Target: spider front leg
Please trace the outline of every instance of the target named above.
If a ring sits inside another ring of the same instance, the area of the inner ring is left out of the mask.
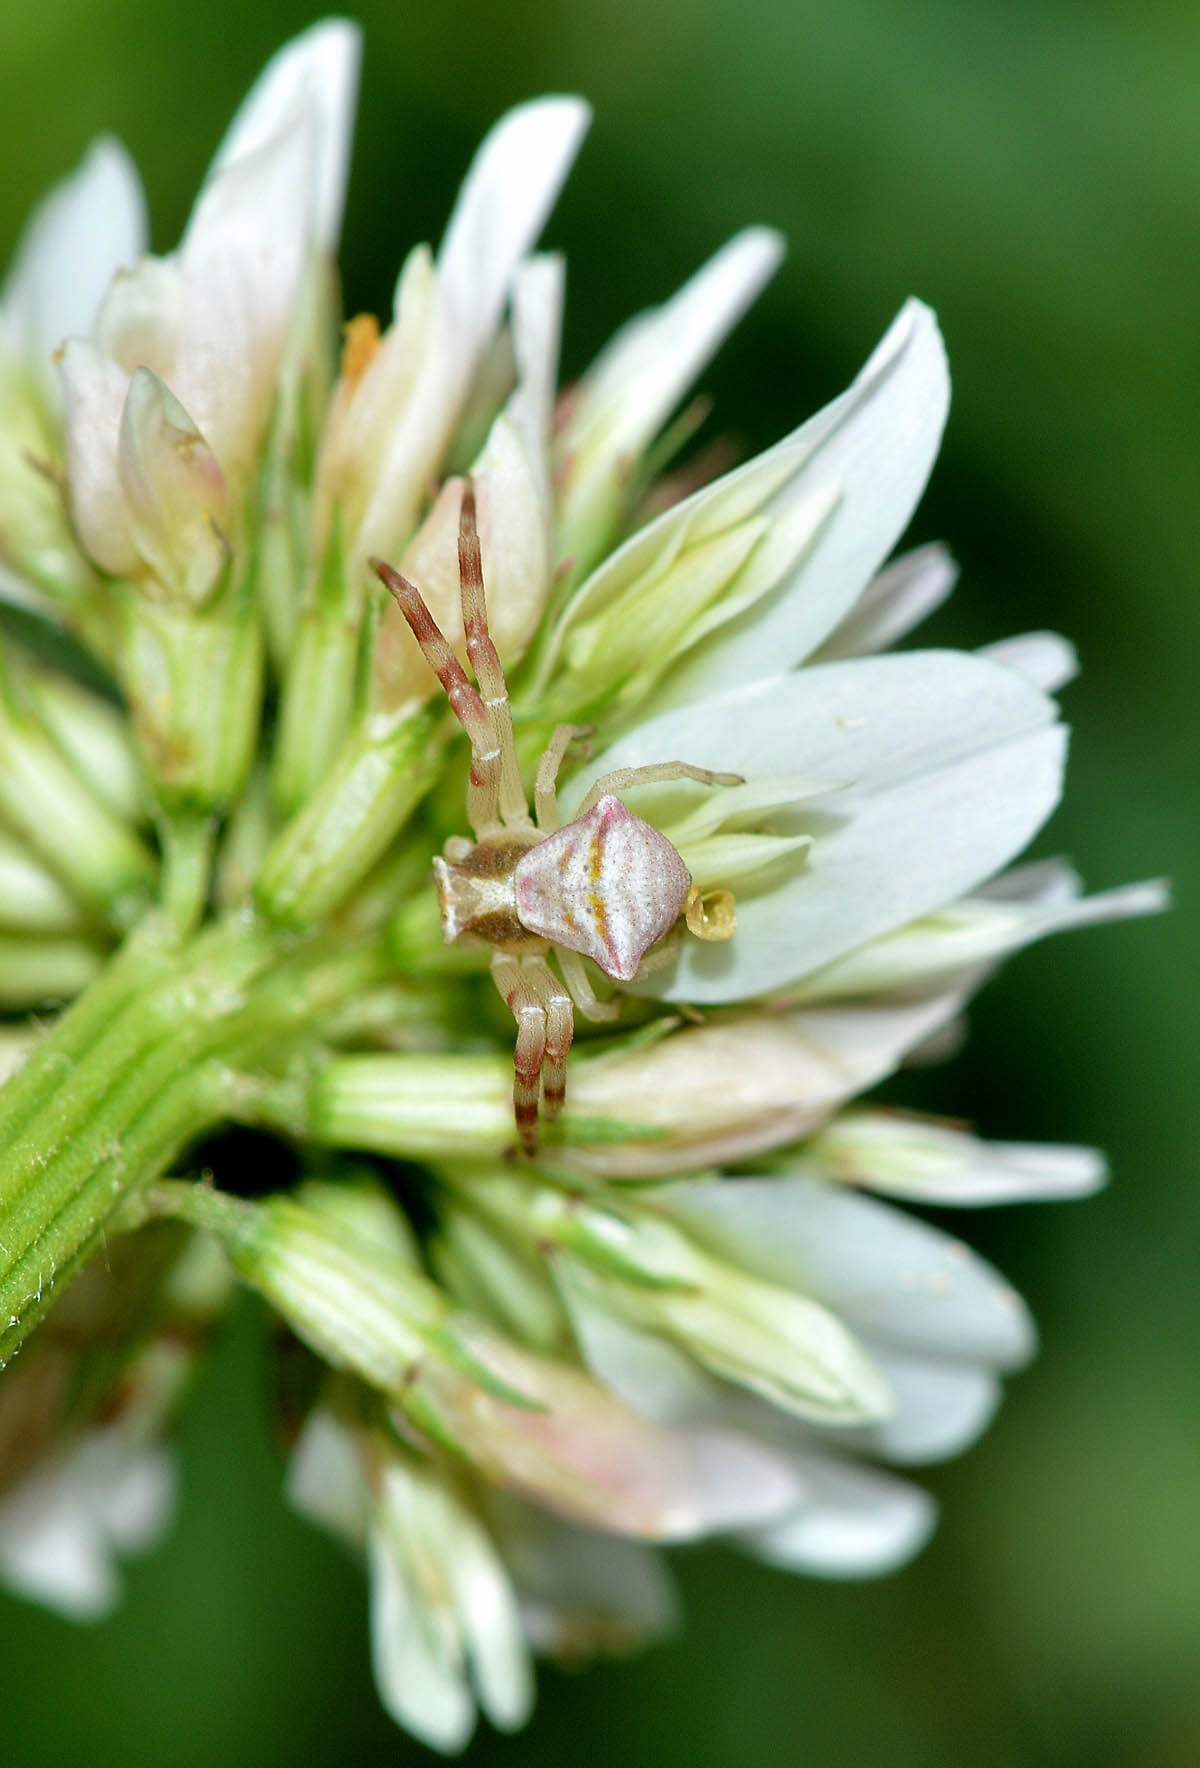
[[[555,727],[549,743],[540,760],[536,776],[534,797],[537,828],[544,834],[555,833],[562,824],[557,797],[557,777],[568,748],[573,741],[590,734],[594,726],[561,724]]]
[[[734,786],[744,784],[744,777],[736,774],[715,772],[677,761],[614,769],[595,780],[580,805],[575,817],[582,818],[607,794],[616,794],[634,786],[690,780],[709,785]]]
[[[555,977],[544,957],[539,955],[521,959],[496,951],[491,959],[491,971],[496,987],[514,1015],[518,1027],[514,1055],[514,1114],[523,1152],[531,1156],[538,1148],[539,1095],[544,1096],[544,1112],[549,1121],[560,1115],[565,1097],[565,1071],[574,1029],[572,1001]]]
[[[369,565],[393,596],[429,664],[445,690],[453,712],[471,740],[472,758],[467,795],[467,815],[477,839],[513,826],[530,826],[530,816],[521,781],[506,683],[500,661],[488,630],[473,485],[469,477],[464,482],[459,524],[458,551],[462,612],[468,653],[479,683],[479,691],[472,685],[417,587],[392,566],[374,556]]]

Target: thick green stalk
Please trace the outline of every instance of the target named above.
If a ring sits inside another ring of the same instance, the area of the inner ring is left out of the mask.
[[[51,1290],[95,1250],[117,1210],[165,1169],[196,1136],[234,1114],[245,1083],[239,1069],[261,1063],[274,1072],[306,1038],[319,1038],[324,1014],[360,988],[374,986],[387,971],[379,943],[332,950],[317,938],[301,944],[244,917],[217,925],[173,950],[146,933],[135,949],[123,953],[43,1043],[0,1100],[9,1120],[0,1167],[0,1358],[11,1355],[49,1304]]]

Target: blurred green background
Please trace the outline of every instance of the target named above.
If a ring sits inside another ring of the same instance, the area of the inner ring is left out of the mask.
[[[1112,1155],[1113,1188],[1088,1204],[989,1213],[956,1223],[1024,1289],[1043,1326],[1044,1348],[977,1449],[929,1477],[945,1509],[933,1546],[898,1578],[859,1587],[801,1583],[716,1552],[680,1556],[687,1628],[650,1658],[573,1677],[546,1671],[533,1727],[515,1741],[480,1735],[470,1761],[861,1765],[1193,1768],[1200,1760],[1200,1441],[1197,1374],[1196,825],[1197,684],[1197,273],[1200,269],[1200,12],[1192,0],[740,0],[562,0],[367,0],[365,80],[344,252],[349,308],[383,308],[408,243],[437,234],[478,135],[511,102],[544,89],[581,89],[596,105],[596,126],[547,237],[570,254],[566,371],[575,372],[626,314],[665,295],[744,221],[772,221],[790,236],[789,263],[706,380],[723,426],[761,447],[842,386],[910,291],[940,310],[957,386],[946,447],[912,535],[949,538],[964,564],[961,590],[924,636],[964,644],[1051,624],[1078,640],[1086,672],[1065,699],[1076,733],[1071,793],[1040,848],[1071,853],[1092,886],[1169,872],[1181,904],[1172,918],[1072,937],[1017,960],[980,1001],[965,1054],[921,1082],[923,1102],[974,1118],[989,1135],[1098,1142]],[[364,1592],[356,1572],[278,1505],[279,1469],[261,1423],[256,1323],[247,1307],[206,1376],[185,1431],[182,1516],[163,1549],[133,1569],[120,1616],[92,1631],[0,1599],[0,1753],[6,1765],[393,1763],[423,1755],[377,1709],[366,1664]],[[317,14],[288,0],[171,9],[143,0],[0,0],[1,259],[29,205],[103,127],[120,133],[144,170],[158,248],[172,245],[223,123],[270,50]]]

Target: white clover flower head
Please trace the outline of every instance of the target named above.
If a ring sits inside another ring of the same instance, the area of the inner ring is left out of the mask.
[[[861,1096],[958,1035],[965,1006],[999,961],[1047,933],[1162,908],[1163,886],[1143,883],[1088,897],[1063,861],[1013,865],[1059,802],[1067,737],[1054,696],[1076,664],[1056,634],[888,654],[952,589],[956,567],[940,544],[894,556],[929,476],[949,409],[949,371],[934,313],[910,299],[847,390],[765,453],[719,474],[661,472],[702,416],[677,406],[780,261],[780,238],[763,226],[739,233],[673,296],[626,325],[574,387],[558,391],[564,265],[536,246],[590,119],[581,99],[556,95],[518,106],[482,142],[437,250],[415,244],[400,265],[389,319],[349,318],[338,351],[334,271],[359,54],[355,27],[329,19],[283,48],[252,89],[217,153],[176,251],[146,256],[144,201],[128,156],[105,138],[33,218],[0,297],[0,596],[58,635],[61,667],[0,635],[0,1006],[32,1017],[5,1035],[0,1092],[0,1369],[100,1246],[127,1249],[155,1326],[124,1362],[152,1397],[129,1429],[73,1418],[0,1470],[0,1578],[73,1614],[98,1613],[115,1595],[114,1554],[145,1542],[166,1513],[168,1396],[149,1379],[163,1321],[210,1322],[224,1306],[224,1282],[155,1264],[156,1236],[190,1229],[285,1322],[316,1397],[292,1429],[289,1497],[366,1566],[376,1683],[392,1716],[436,1749],[461,1750],[480,1715],[514,1730],[531,1712],[535,1653],[573,1660],[655,1639],[672,1623],[674,1597],[654,1544],[721,1536],[771,1564],[824,1577],[869,1577],[902,1565],[929,1537],[934,1505],[900,1470],[958,1453],[979,1435],[1035,1340],[1025,1305],[982,1259],[895,1203],[961,1206],[1088,1194],[1105,1176],[1094,1150],[987,1141],[960,1124],[902,1114]],[[240,1195],[237,1170],[181,1178],[204,1135],[232,1121],[277,1134],[320,1176],[265,1197]]]

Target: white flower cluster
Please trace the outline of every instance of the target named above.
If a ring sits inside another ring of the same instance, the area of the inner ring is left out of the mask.
[[[966,652],[887,649],[943,600],[956,572],[938,545],[890,559],[927,481],[947,415],[949,376],[934,314],[910,300],[848,391],[764,454],[673,501],[656,474],[689,425],[661,435],[695,377],[778,263],[779,238],[758,227],[734,239],[673,298],[625,326],[578,385],[557,393],[563,265],[532,250],[589,120],[580,100],[544,98],[504,117],[478,151],[438,252],[416,246],[400,269],[390,324],[351,319],[336,361],[334,271],[359,51],[353,27],[329,20],[276,56],[233,121],[174,254],[147,257],[139,180],[120,146],[102,140],[34,216],[0,297],[0,592],[74,645],[53,668],[5,636],[0,712],[0,1003],[15,1013],[84,995],[51,1031],[16,1024],[0,1110],[0,1280],[13,1334],[44,1310],[43,1274],[83,1263],[103,1235],[173,1215],[264,1296],[327,1370],[287,1476],[291,1499],[366,1561],[378,1689],[396,1719],[439,1749],[460,1749],[482,1709],[501,1728],[522,1724],[532,1704],[531,1653],[624,1650],[670,1624],[671,1586],[647,1543],[723,1534],[772,1565],[836,1578],[885,1573],[917,1551],[933,1524],[929,1497],[894,1470],[956,1454],[980,1433],[1034,1338],[1021,1300],[964,1245],[874,1196],[952,1206],[1083,1195],[1103,1180],[1090,1150],[988,1144],[957,1128],[854,1102],[913,1054],[943,1041],[997,961],[1048,932],[1161,907],[1157,884],[1088,899],[1060,861],[1008,868],[1058,803],[1066,742],[1053,694],[1075,669],[1068,644],[1043,632]],[[715,789],[689,779],[637,787],[636,810],[671,840],[697,886],[737,897],[733,938],[684,944],[611,998],[616,1017],[571,1057],[565,1113],[536,1160],[513,1160],[510,1035],[486,1002],[486,951],[440,945],[429,862],[460,821],[467,765],[425,657],[365,566],[372,554],[397,561],[461,656],[459,529],[466,464],[476,492],[489,623],[510,680],[518,750],[528,769],[560,721],[587,723],[591,747],[562,785],[568,816],[603,773],[675,760],[742,779]],[[180,1302],[173,1266],[131,1346],[122,1416],[68,1415],[0,1499],[0,1577],[73,1613],[99,1610],[113,1595],[112,1558],[160,1523],[168,1484],[157,1436],[174,1405],[147,1372]],[[341,1154],[342,1174],[259,1203],[162,1177],[204,1130],[234,1117]],[[0,1388],[0,1429],[50,1377],[37,1337]],[[424,1165],[420,1238],[387,1186],[393,1158]],[[56,1060],[70,1072],[40,1141],[38,1112]],[[92,681],[71,673],[79,645],[92,654]]]

